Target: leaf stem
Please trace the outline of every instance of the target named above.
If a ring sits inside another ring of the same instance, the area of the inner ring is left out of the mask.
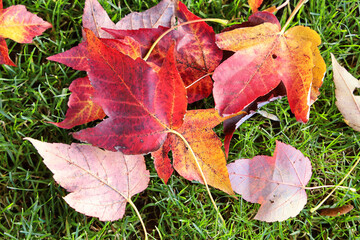
[[[212,18],[207,18],[209,19],[201,19],[184,22],[177,25],[169,29],[162,34],[157,39],[153,44],[149,50],[146,55],[143,59],[145,61],[147,61],[151,53],[156,46],[162,38],[170,32],[179,27],[190,24],[194,23],[203,22],[214,22],[219,23],[223,25],[227,25],[229,21],[228,20]]]
[[[289,4],[290,0],[286,0],[284,3],[277,7],[276,6],[277,11],[281,10],[283,8],[287,5]]]
[[[131,199],[127,199],[128,203],[132,206],[136,213],[140,221],[144,231],[145,236],[145,240],[148,240],[148,233],[147,233],[145,225],[138,210],[136,206],[132,201]]]
[[[187,89],[191,87],[203,79],[208,76],[210,76],[214,73],[212,72],[210,73],[208,73],[198,79],[189,85],[185,87]]]
[[[330,185],[324,185],[324,186],[308,187],[304,187],[305,190],[311,190],[323,188],[327,188],[336,187],[338,188],[350,190],[350,191],[354,192],[358,191],[354,188],[344,186]]]
[[[308,0],[300,0],[300,1],[295,8],[289,17],[287,21],[283,27],[280,33],[282,35],[283,35],[286,29],[294,17],[300,9]]]
[[[326,197],[315,207],[310,209],[311,214],[312,213],[316,211],[332,194],[336,191],[336,189],[340,187],[340,186],[351,173],[359,163],[360,161],[360,156],[359,158],[356,162],[351,168],[349,171],[344,177]]]
[[[205,186],[212,203],[222,222],[225,227],[226,227],[226,225],[225,221],[219,211],[218,207],[217,207],[215,202],[210,191],[207,181],[201,167],[199,162],[192,148],[186,139],[179,132],[172,130],[169,131],[169,132],[174,134],[181,138],[181,139],[185,144],[186,146],[190,151],[196,163],[199,170]]]

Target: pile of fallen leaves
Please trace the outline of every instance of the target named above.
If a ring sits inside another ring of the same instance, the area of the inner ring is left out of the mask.
[[[104,221],[120,219],[124,214],[127,202],[137,209],[130,198],[148,187],[149,173],[145,166],[144,155],[151,153],[158,175],[166,183],[175,169],[184,178],[217,188],[230,195],[240,194],[247,201],[262,204],[255,218],[264,221],[281,221],[297,215],[308,201],[305,190],[311,175],[311,162],[302,153],[288,145],[278,142],[273,156],[257,156],[252,159],[240,159],[227,165],[226,158],[232,136],[237,127],[264,104],[286,96],[292,111],[298,121],[306,123],[309,118],[311,104],[317,99],[326,67],[318,49],[321,43],[320,36],[308,27],[298,26],[287,29],[288,23],[282,27],[273,13],[277,8],[272,8],[267,11],[256,11],[262,1],[251,1],[255,13],[245,22],[226,28],[217,35],[205,21],[226,22],[218,19],[201,19],[189,11],[184,4],[175,0],[163,0],[157,5],[142,13],[131,13],[115,24],[96,0],[86,0],[83,17],[83,41],[76,47],[48,58],[77,70],[87,72],[87,76],[73,81],[70,86],[71,93],[65,120],[54,125],[67,129],[97,120],[100,124],[71,134],[74,138],[92,145],[75,144],[45,143],[29,138],[42,156],[46,165],[53,173],[56,181],[70,192],[64,199],[77,211]],[[7,56],[3,38],[8,37],[20,42],[28,42],[29,38],[21,38],[9,33],[9,22],[3,19],[13,11],[24,11],[15,7],[2,10],[0,21],[5,27],[0,27],[2,63],[15,65]],[[204,99],[212,94],[215,101],[215,109],[188,110],[188,104]],[[212,129],[224,122],[224,153],[222,142]],[[43,28],[35,29],[39,34],[51,25],[43,24]],[[231,57],[223,58],[223,51],[231,51]],[[305,2],[300,0],[298,8]]]

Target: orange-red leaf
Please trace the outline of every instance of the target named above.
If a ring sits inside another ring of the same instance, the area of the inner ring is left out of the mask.
[[[95,90],[93,101],[101,106],[108,117],[94,128],[85,129],[74,134],[75,138],[109,150],[119,150],[127,154],[138,154],[151,152],[159,149],[165,140],[169,129],[175,129],[181,126],[187,105],[185,90],[183,83],[175,67],[174,48],[170,48],[166,59],[161,69],[157,74],[146,62],[139,58],[135,60],[106,45],[88,30],[87,35],[87,44],[90,69],[88,73],[91,83]]]
[[[248,5],[249,3],[250,8],[254,13],[258,11],[258,9],[261,5],[263,1],[264,0],[248,0]]]
[[[16,66],[15,64],[9,57],[8,48],[5,39],[0,37],[0,64],[4,64],[12,66]]]
[[[215,71],[213,78],[215,82],[213,92],[217,108],[222,116],[240,111],[257,98],[266,94],[276,87],[281,81],[285,85],[290,106],[298,121],[307,122],[309,117],[310,104],[315,100],[310,95],[316,96],[316,90],[321,86],[322,80],[325,70],[325,65],[323,60],[317,51],[317,47],[321,42],[319,35],[314,31],[307,27],[299,26],[294,27],[282,34],[279,24],[268,22],[252,27],[239,28],[226,32],[217,35],[217,43],[220,48],[225,50],[236,51],[234,55],[221,64]]]
[[[83,77],[85,78],[80,78],[73,81],[68,89],[72,92],[68,104],[69,107],[67,111],[65,120],[61,122],[57,123],[51,123],[57,126],[62,128],[69,129],[75,126],[84,124],[96,120],[105,118],[105,114],[100,106],[92,101],[92,97],[94,92],[94,88],[92,86],[88,77]]]
[[[272,157],[259,155],[251,159],[241,159],[237,160],[233,163],[228,164],[228,168],[230,177],[231,184],[235,192],[241,194],[244,199],[250,202],[262,204],[254,219],[270,222],[287,220],[287,218],[296,216],[303,208],[307,201],[307,196],[304,188],[307,184],[311,177],[311,163],[309,159],[305,157],[302,153],[289,145],[277,141],[275,151]]]
[[[21,5],[15,5],[0,11],[0,37],[9,38],[17,42],[22,43],[31,43],[34,37],[42,34],[48,28],[52,27],[52,25],[26,10],[25,6]]]
[[[191,147],[199,162],[201,168],[209,185],[219,189],[231,195],[234,194],[230,183],[228,171],[226,167],[226,161],[224,153],[222,149],[222,143],[212,128],[224,121],[224,118],[220,117],[214,109],[208,109],[204,110],[196,110],[188,111],[184,119],[184,123],[177,131],[184,137]],[[176,135],[171,135],[171,146],[173,154],[173,167],[179,174],[190,181],[195,180],[203,183],[203,180],[200,174],[199,169],[191,152],[180,137]]]
[[[77,211],[90,216],[99,218],[102,221],[114,221],[122,218],[125,212],[126,204],[131,198],[134,195],[141,192],[147,188],[149,181],[149,172],[146,168],[144,157],[139,155],[135,156],[126,156],[119,152],[115,152],[105,151],[89,145],[75,144],[70,145],[57,143],[46,143],[30,138],[25,138],[33,144],[43,158],[46,165],[54,174],[54,179],[70,193],[64,197],[65,201],[73,208]]]

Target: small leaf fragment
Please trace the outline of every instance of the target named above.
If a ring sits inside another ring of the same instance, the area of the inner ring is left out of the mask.
[[[154,165],[159,177],[163,180],[165,184],[167,183],[172,174],[174,169],[173,168],[171,162],[171,160],[168,155],[171,149],[171,138],[167,137],[166,141],[164,143],[160,149],[156,151],[151,153],[151,154],[154,159]]]
[[[250,8],[252,11],[252,12],[256,13],[254,12],[258,12],[258,9],[261,5],[263,1],[264,0],[248,0],[248,4],[249,4]]]
[[[11,66],[16,66],[14,62],[9,58],[9,54],[7,45],[5,39],[0,37],[0,64],[5,64]]]
[[[43,158],[46,165],[54,174],[54,180],[71,193],[64,197],[65,201],[73,208],[77,211],[86,215],[99,218],[102,221],[114,221],[122,218],[125,212],[126,204],[131,198],[134,195],[141,192],[147,188],[150,179],[149,172],[146,168],[144,157],[139,155],[126,156],[119,152],[115,152],[105,151],[89,145],[77,144],[74,143],[70,145],[58,143],[46,143],[30,138],[24,138],[33,144]]]

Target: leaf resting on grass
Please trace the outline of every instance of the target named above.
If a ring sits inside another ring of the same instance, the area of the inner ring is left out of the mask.
[[[119,152],[115,152],[105,151],[93,146],[72,143],[71,145],[56,143],[46,143],[30,138],[24,138],[33,144],[43,158],[46,165],[54,174],[54,179],[63,187],[71,193],[64,197],[65,201],[73,208],[77,211],[89,216],[97,217],[102,221],[114,221],[122,218],[125,212],[126,203],[130,201],[131,197],[136,194],[141,192],[147,188],[149,181],[149,172],[146,168],[144,157],[139,155],[126,156]]]
[[[309,159],[305,157],[302,153],[291,146],[277,141],[275,151],[273,157],[267,156],[257,156],[252,159],[240,159],[232,163],[228,164],[228,169],[231,183],[233,188],[236,193],[241,194],[244,199],[253,203],[259,203],[262,205],[254,219],[268,222],[283,221],[298,214],[303,208],[307,201],[307,196],[304,188],[311,177],[311,163]]]

